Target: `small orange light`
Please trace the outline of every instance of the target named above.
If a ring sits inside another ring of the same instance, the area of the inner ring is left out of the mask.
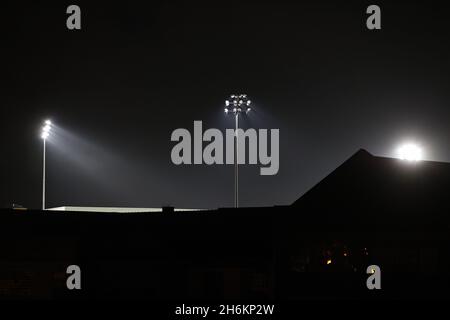
[[[326,264],[329,265],[333,262],[332,261],[330,258],[329,260],[327,260]]]

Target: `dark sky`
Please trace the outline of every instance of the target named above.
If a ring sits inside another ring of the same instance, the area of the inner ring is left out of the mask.
[[[171,163],[171,132],[178,127],[193,130],[193,120],[202,120],[205,128],[233,128],[233,119],[223,114],[223,101],[232,93],[247,93],[252,99],[255,112],[241,123],[243,127],[280,128],[280,170],[276,176],[259,176],[259,166],[240,166],[240,201],[242,206],[265,206],[291,203],[361,147],[376,155],[392,156],[397,145],[408,139],[414,139],[423,145],[428,160],[450,161],[449,143],[450,139],[450,60],[448,11],[439,3],[406,1],[376,2],[382,8],[382,30],[370,31],[365,28],[367,1],[333,1],[285,2],[281,1],[191,2],[76,2],[82,9],[82,31],[66,30],[66,9],[72,2],[61,1],[57,6],[37,1],[3,6],[1,20],[2,81],[1,98],[2,142],[0,206],[4,207],[16,203],[32,208],[39,208],[41,195],[42,142],[39,133],[42,121],[50,117],[57,126],[48,143],[47,164],[47,206],[79,205],[151,207],[165,205],[181,207],[220,207],[233,205],[233,166],[176,166]]]

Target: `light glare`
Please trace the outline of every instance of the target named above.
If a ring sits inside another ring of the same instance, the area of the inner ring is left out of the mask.
[[[399,159],[408,161],[412,161],[417,162],[415,161],[420,161],[423,159],[423,155],[422,150],[419,146],[411,143],[402,146],[398,149],[398,153]]]
[[[45,140],[49,137],[51,129],[52,129],[52,122],[49,120],[45,120],[44,122],[44,126],[42,127],[41,136],[42,139]]]

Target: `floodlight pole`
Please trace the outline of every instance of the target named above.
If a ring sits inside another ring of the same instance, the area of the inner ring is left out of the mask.
[[[238,111],[235,115],[235,208],[238,208],[239,204],[239,194],[238,190],[239,186],[238,164],[238,137],[239,120],[238,122],[238,119],[239,115]]]
[[[42,128],[41,137],[43,140],[43,166],[42,175],[43,173],[42,180],[42,210],[45,210],[46,207],[45,202],[46,182],[46,141],[50,134],[51,128],[52,128],[52,124],[50,120],[46,120],[43,127]]]
[[[235,116],[235,135],[234,154],[235,176],[235,188],[234,204],[235,208],[239,208],[239,190],[238,163],[239,159],[238,154],[238,147],[239,139],[238,141],[239,118],[239,114],[243,112],[248,113],[251,109],[250,107],[251,101],[248,99],[246,94],[242,94],[238,95],[231,95],[229,100],[225,100],[225,113],[232,112]]]
[[[45,202],[46,176],[46,139],[43,139],[43,170],[42,189],[42,210],[45,210]]]

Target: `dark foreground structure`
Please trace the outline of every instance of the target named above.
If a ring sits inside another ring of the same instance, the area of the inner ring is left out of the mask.
[[[162,213],[110,214],[2,210],[0,216],[0,298],[74,299],[123,298],[205,300],[248,299],[271,300],[322,299],[361,299],[450,298],[450,240],[450,164],[433,162],[408,163],[393,159],[375,157],[361,149],[292,205],[266,208],[225,209],[197,212],[172,212],[169,208]],[[70,265],[79,265],[82,271],[82,291],[68,290],[66,286],[66,268]],[[381,290],[368,290],[366,268],[373,264],[381,268]]]

